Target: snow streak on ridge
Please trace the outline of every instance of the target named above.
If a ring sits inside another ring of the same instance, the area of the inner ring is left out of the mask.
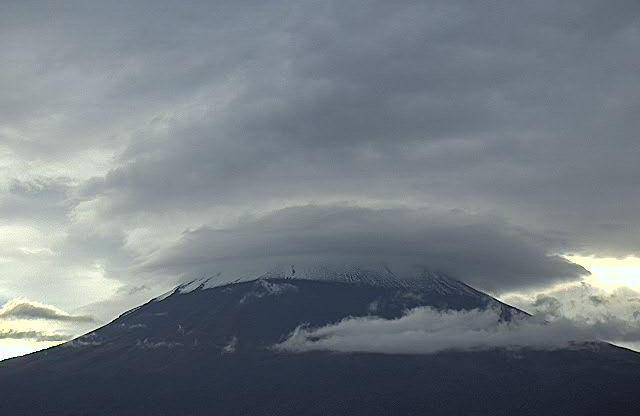
[[[410,277],[401,278],[397,276],[387,267],[375,268],[317,266],[297,268],[293,266],[277,268],[261,275],[255,275],[238,278],[225,278],[219,274],[215,276],[197,279],[179,286],[174,290],[156,299],[157,301],[161,300],[174,293],[186,294],[196,290],[203,290],[223,286],[228,284],[245,282],[263,279],[268,280],[274,279],[323,281],[390,288],[417,289],[434,291],[441,294],[464,294],[478,296],[482,293],[459,281],[443,274],[424,270]]]

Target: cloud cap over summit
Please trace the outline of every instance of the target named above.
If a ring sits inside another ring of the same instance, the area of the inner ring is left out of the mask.
[[[501,291],[576,279],[588,271],[558,256],[548,255],[540,238],[493,218],[454,212],[442,212],[401,208],[391,209],[368,209],[357,207],[324,205],[291,207],[257,218],[246,219],[231,227],[220,229],[205,227],[185,232],[177,244],[143,266],[146,271],[188,272],[193,275],[221,272],[242,273],[263,273],[276,264],[306,263],[329,264],[350,264],[368,266],[387,264],[396,272],[420,268],[446,273],[480,288]]]

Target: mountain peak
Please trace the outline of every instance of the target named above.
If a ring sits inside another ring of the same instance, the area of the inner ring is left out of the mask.
[[[264,273],[248,274],[241,277],[232,277],[219,273],[213,276],[196,279],[180,285],[172,291],[156,299],[161,300],[173,293],[187,294],[193,291],[210,289],[230,284],[262,280],[302,280],[330,282],[391,288],[430,290],[442,294],[456,294],[479,295],[478,291],[458,280],[441,273],[431,271],[425,268],[414,269],[409,272],[396,273],[385,265],[363,267],[351,265],[304,265],[298,266],[292,265],[275,267]]]

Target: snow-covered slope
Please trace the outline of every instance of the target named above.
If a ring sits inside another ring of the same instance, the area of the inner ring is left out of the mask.
[[[457,280],[443,274],[423,269],[416,270],[409,274],[396,274],[389,267],[381,266],[362,267],[358,266],[312,265],[300,266],[291,265],[277,267],[265,273],[237,278],[233,278],[219,274],[214,276],[197,279],[181,285],[174,290],[155,299],[161,300],[174,292],[185,294],[197,290],[204,290],[222,286],[232,283],[238,283],[259,280],[306,280],[366,285],[387,288],[426,290],[432,291],[443,295],[451,294],[482,295],[482,293]]]

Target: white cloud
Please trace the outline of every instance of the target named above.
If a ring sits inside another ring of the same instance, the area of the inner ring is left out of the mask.
[[[501,321],[499,312],[493,309],[464,311],[438,311],[429,307],[419,307],[396,319],[386,319],[375,317],[348,318],[338,323],[319,328],[298,327],[289,338],[273,347],[277,350],[299,352],[322,350],[342,352],[368,352],[396,354],[429,354],[449,350],[468,351],[500,348],[517,349],[521,348],[540,349],[580,348],[576,343],[598,340],[598,336],[587,327],[578,327],[568,320],[559,320],[553,323],[548,323],[532,318],[517,318],[510,322]]]
[[[640,292],[626,287],[620,287],[610,291],[592,285],[585,282],[581,282],[567,285],[563,285],[540,292],[534,292],[527,294],[509,294],[502,297],[503,301],[520,308],[552,323],[559,321],[569,321],[575,326],[588,330],[601,339],[616,343],[632,343],[640,341]]]

